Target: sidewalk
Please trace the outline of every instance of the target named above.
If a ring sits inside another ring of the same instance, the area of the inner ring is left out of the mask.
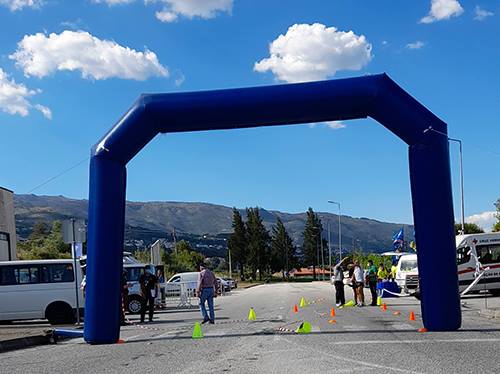
[[[50,325],[47,321],[41,320],[31,320],[29,321],[20,321],[12,323],[0,324],[0,353],[12,350],[26,348],[37,345],[49,344],[52,330],[57,327],[74,328],[74,325],[54,326]]]

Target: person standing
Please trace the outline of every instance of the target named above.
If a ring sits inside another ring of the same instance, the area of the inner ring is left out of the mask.
[[[149,309],[149,322],[152,322],[154,313],[155,299],[158,293],[158,279],[149,265],[146,265],[144,274],[141,275],[139,280],[142,294],[143,298],[143,302],[140,314],[141,318],[141,323],[145,322],[146,309]]]
[[[336,293],[336,307],[341,306],[345,304],[345,300],[344,285],[343,281],[344,279],[344,269],[342,265],[344,261],[345,261],[347,257],[343,259],[334,267],[334,276],[333,274],[334,285]]]
[[[121,308],[120,319],[121,325],[127,325],[129,324],[126,319],[125,316],[125,311],[127,307],[129,290],[128,290],[130,286],[127,281],[127,272],[124,268],[122,272],[121,283],[121,293],[122,303]]]
[[[358,260],[354,260],[354,268],[352,278],[353,285],[354,291],[356,296],[357,304],[360,307],[364,306],[364,293],[363,289],[364,285],[364,271],[360,264]]]
[[[371,294],[371,306],[376,306],[377,304],[377,269],[372,260],[368,260],[368,266],[366,276],[366,281],[369,286]]]
[[[200,309],[203,319],[202,324],[209,322],[214,325],[215,316],[214,309],[214,302],[213,300],[216,295],[216,278],[212,271],[206,268],[205,264],[200,264],[199,267],[200,271],[198,277],[197,290],[197,294],[200,300]],[[205,303],[208,303],[209,315],[207,313],[206,307]]]

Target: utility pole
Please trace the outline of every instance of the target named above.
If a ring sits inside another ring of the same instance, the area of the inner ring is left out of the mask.
[[[462,142],[460,139],[456,139],[448,137],[448,135],[429,126],[427,129],[423,130],[424,134],[430,131],[441,135],[446,137],[450,141],[457,142],[459,145],[459,162],[460,184],[461,206],[461,234],[464,235],[465,233],[465,229],[464,206],[464,187],[463,164]]]
[[[342,243],[341,224],[341,206],[340,202],[337,202],[329,200],[328,203],[334,204],[338,205],[338,209],[339,211],[338,216],[339,234],[339,261],[342,260]]]

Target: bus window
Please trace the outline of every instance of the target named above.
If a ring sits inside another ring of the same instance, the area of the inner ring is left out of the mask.
[[[74,275],[73,268],[72,264],[58,264],[42,265],[42,282],[47,283],[74,282]]]
[[[17,283],[17,281],[15,273],[15,268],[11,266],[3,266],[5,267],[0,267],[0,285],[13,285]]]
[[[489,264],[493,263],[500,262],[500,245],[484,245],[482,246],[476,246],[476,249],[479,261],[483,264]]]
[[[470,260],[470,252],[471,248],[467,246],[465,247],[459,247],[457,250],[457,265],[463,264],[469,262]]]
[[[39,282],[38,271],[38,267],[21,267],[15,270],[19,273],[18,276],[19,284],[24,284],[37,283]]]

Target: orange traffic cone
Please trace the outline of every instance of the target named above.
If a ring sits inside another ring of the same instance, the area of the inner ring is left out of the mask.
[[[387,311],[387,307],[386,303],[383,303],[382,308],[382,309],[384,312]]]
[[[424,327],[420,328],[418,330],[419,333],[424,333],[429,331]]]
[[[410,312],[409,320],[411,321],[415,321],[415,315],[413,311]]]
[[[298,308],[297,304],[295,304],[293,310],[294,313],[298,313]]]
[[[332,306],[330,313],[330,316],[333,317],[335,317],[335,310]]]

